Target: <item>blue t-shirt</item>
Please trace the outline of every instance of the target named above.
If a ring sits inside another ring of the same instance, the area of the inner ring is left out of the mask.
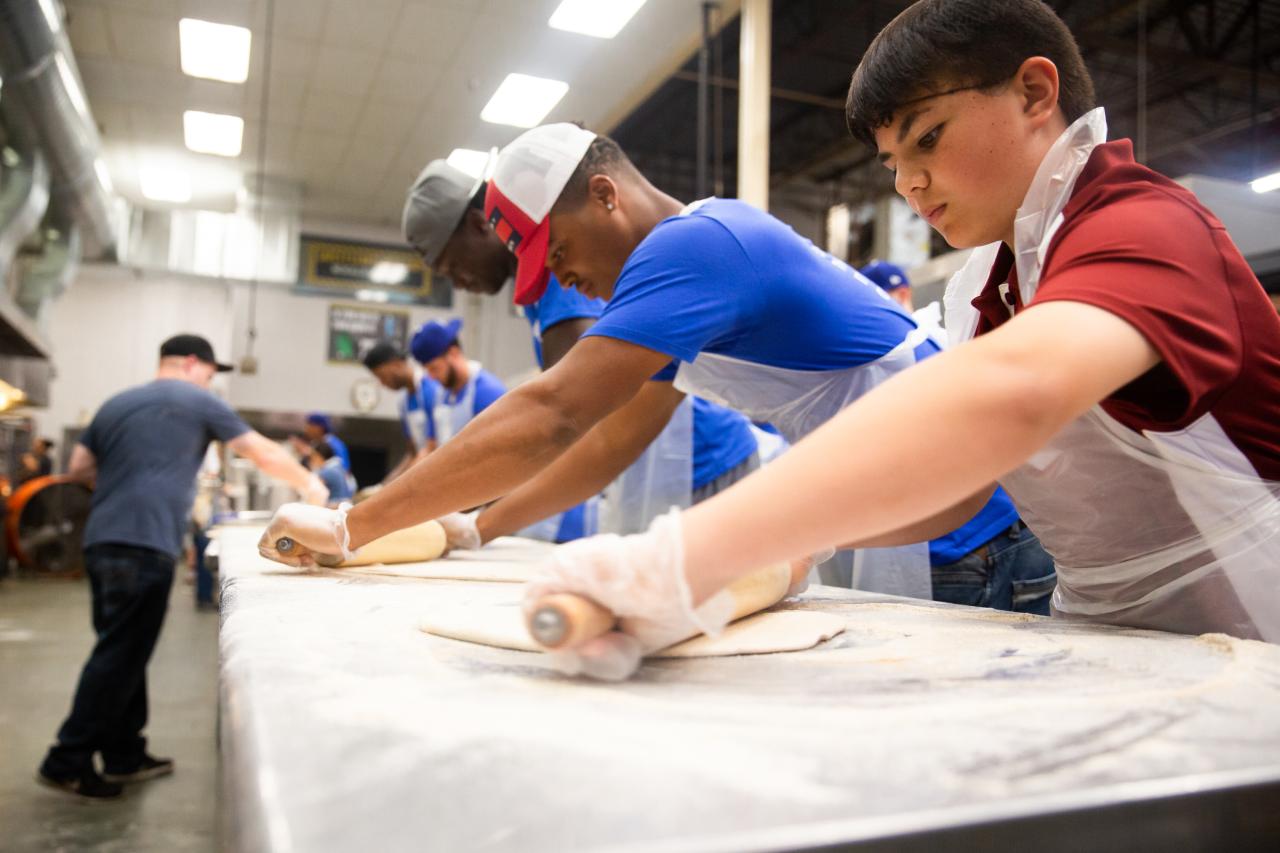
[[[323,439],[333,448],[336,458],[340,459],[342,465],[346,471],[350,472],[351,468],[351,463],[349,451],[345,443],[333,433],[328,433]]]
[[[873,362],[900,344],[917,324],[875,284],[794,232],[789,226],[752,206],[736,200],[709,199],[685,215],[671,217],[658,224],[626,260],[602,317],[585,334],[618,338],[691,363],[704,351],[766,366],[798,371],[839,370]],[[965,526],[930,544],[935,563],[950,562],[984,543],[1017,519],[1016,509],[1000,489],[984,509]],[[916,348],[916,358],[927,358],[940,350],[928,340]]]
[[[348,500],[353,496],[354,490],[351,476],[342,464],[341,460],[336,456],[324,462],[316,473],[328,490],[330,503]]]
[[[176,558],[180,551],[195,495],[195,479],[210,440],[230,441],[251,430],[219,397],[193,384],[182,380],[162,379],[118,393],[103,404],[79,441],[97,460],[97,480],[83,542],[84,546],[109,543],[148,548]]]
[[[692,488],[699,489],[748,459],[757,449],[756,441],[750,430],[748,421],[741,414],[701,399],[693,397],[693,459]],[[535,355],[542,367],[541,336],[544,330],[570,319],[600,317],[607,305],[602,300],[588,298],[572,288],[563,289],[555,278],[551,277],[546,292],[536,303],[525,307],[525,314],[532,327]],[[656,381],[673,381],[675,369],[672,365],[652,377]]]
[[[408,420],[408,414],[421,410],[425,412],[426,439],[435,439],[436,432],[433,414],[437,392],[440,386],[428,376],[423,374],[416,393],[409,391],[404,392],[401,402],[401,414],[402,428],[406,437],[413,440]]]

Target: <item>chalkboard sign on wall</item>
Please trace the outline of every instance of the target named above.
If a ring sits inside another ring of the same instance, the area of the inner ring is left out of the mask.
[[[336,363],[361,363],[366,353],[377,343],[384,340],[394,343],[403,351],[407,351],[409,312],[334,303],[330,305],[328,317],[328,361]]]

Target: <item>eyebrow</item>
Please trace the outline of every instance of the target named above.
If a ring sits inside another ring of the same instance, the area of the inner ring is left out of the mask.
[[[915,120],[924,113],[928,112],[932,108],[927,106],[912,111],[906,115],[901,124],[897,136],[897,142],[902,143],[908,134]]]

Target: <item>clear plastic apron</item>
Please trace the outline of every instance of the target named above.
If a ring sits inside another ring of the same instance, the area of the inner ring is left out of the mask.
[[[453,402],[447,402],[448,390],[444,389],[437,399],[434,409],[434,417],[438,442],[442,445],[460,432],[474,417],[476,387],[482,366],[478,361],[468,360],[469,380]]]
[[[712,353],[700,353],[695,361],[680,364],[675,380],[678,389],[741,412],[752,420],[772,423],[792,445],[837,414],[842,409],[884,381],[916,363],[915,349],[928,339],[928,332],[916,327],[891,351],[867,364],[830,371],[801,371],[759,364]],[[836,559],[849,563],[843,571],[858,589],[931,599],[932,595],[928,542],[900,547],[839,552]]]
[[[647,530],[653,519],[674,507],[687,508],[691,503],[692,486],[694,414],[693,399],[686,396],[674,411],[668,424],[635,462],[606,488],[599,514],[599,524],[602,532],[624,534],[638,533]]]
[[[1280,484],[1262,480],[1209,413],[1179,432],[1135,432],[1095,407],[1062,430],[1027,462],[1001,479],[1023,518],[1055,560],[1058,581],[1052,604],[1056,613],[1075,618],[1190,633],[1219,632],[1280,643]],[[1106,138],[1105,118],[1100,107],[1075,122],[1046,154],[1015,222],[1015,254],[1022,305],[1034,299],[1044,256],[1062,220],[1061,212],[1091,151]],[[999,244],[978,249],[947,286],[947,324],[954,344],[972,337],[979,317],[970,303],[986,284]]]
[[[426,397],[422,389],[425,379],[422,369],[415,363],[413,369],[413,390],[407,391],[400,401],[401,418],[416,451],[420,451],[425,448],[430,437],[427,428],[427,418]],[[416,396],[418,403],[417,408],[409,408],[408,399],[411,394]]]

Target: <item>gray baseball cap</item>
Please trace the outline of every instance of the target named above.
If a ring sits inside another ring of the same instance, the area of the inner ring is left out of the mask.
[[[423,256],[429,265],[434,264],[463,217],[475,193],[483,182],[472,177],[442,160],[433,160],[421,172],[410,189],[402,215],[402,228],[406,241]]]

